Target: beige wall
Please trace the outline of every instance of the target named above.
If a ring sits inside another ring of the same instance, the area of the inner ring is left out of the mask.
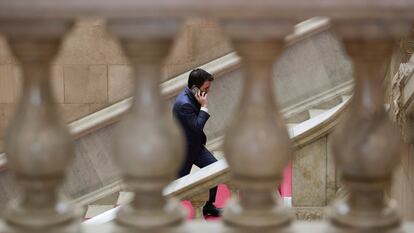
[[[54,61],[51,69],[56,103],[59,105],[65,121],[69,122],[80,118],[130,96],[132,86],[131,69],[129,62],[123,53],[116,38],[107,32],[103,20],[87,20],[78,22],[65,39],[60,53]],[[164,65],[163,81],[221,56],[232,51],[226,38],[222,33],[214,21],[198,19],[186,22],[178,36],[171,54]],[[4,38],[0,36],[0,152],[5,128],[12,118],[20,91],[20,72],[18,64],[11,54]]]

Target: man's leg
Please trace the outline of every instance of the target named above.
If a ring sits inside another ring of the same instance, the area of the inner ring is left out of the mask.
[[[179,178],[180,178],[189,174],[191,170],[193,164],[190,162],[186,162],[183,166],[179,172],[178,177]]]
[[[195,151],[188,148],[187,147],[187,151],[184,163],[179,171],[178,176],[178,178],[180,178],[189,174],[191,171],[194,161],[196,157],[196,156],[193,155],[198,155],[199,153],[199,151]]]
[[[203,147],[199,156],[195,159],[194,164],[200,168],[202,168],[211,164],[217,161],[217,159],[212,155],[210,151],[208,151],[203,145]],[[217,186],[210,189],[210,194],[209,199],[205,206],[214,208],[213,202],[214,203],[215,202],[217,191]]]

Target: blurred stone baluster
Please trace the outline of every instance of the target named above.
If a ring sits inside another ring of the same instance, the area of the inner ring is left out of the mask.
[[[71,25],[69,21],[39,20],[12,20],[8,21],[0,21],[0,32],[5,34],[12,51],[21,64],[23,75],[23,93],[14,119],[7,132],[5,149],[8,160],[8,165],[14,172],[16,181],[22,190],[18,197],[10,202],[5,212],[5,220],[13,228],[30,231],[39,231],[44,232],[61,230],[72,224],[76,227],[78,219],[77,213],[69,202],[63,201],[59,192],[59,188],[65,177],[66,170],[73,157],[71,138],[65,125],[61,120],[55,107],[50,86],[50,65],[52,60],[57,54],[62,38]]]
[[[226,183],[226,184],[229,190],[232,197],[238,198],[239,192],[239,191],[235,185],[231,182],[230,182]]]
[[[386,65],[390,58],[395,41],[409,31],[410,23],[403,20],[359,20],[347,21],[335,21],[335,28],[343,39],[346,50],[353,62],[354,66],[355,87],[354,94],[347,116],[334,138],[333,150],[337,166],[341,171],[342,181],[349,193],[346,198],[336,202],[331,209],[329,215],[333,224],[340,227],[362,229],[383,229],[397,227],[400,222],[395,203],[386,196],[385,192],[390,186],[392,173],[399,162],[401,154],[401,138],[389,119],[384,107],[384,96],[383,83]]]
[[[184,211],[177,201],[164,198],[162,192],[165,186],[177,177],[178,171],[182,165],[184,153],[184,145],[183,136],[172,116],[171,112],[167,108],[160,93],[161,67],[170,50],[174,37],[179,26],[179,21],[173,20],[123,20],[109,20],[109,28],[120,40],[126,54],[131,61],[134,68],[136,83],[133,104],[129,113],[121,122],[117,132],[114,155],[117,163],[118,163],[128,190],[134,192],[134,197],[131,203],[122,207],[118,213],[116,221],[120,226],[126,226],[132,229],[145,229],[176,225],[182,222],[185,217]]]
[[[190,198],[190,201],[193,207],[194,211],[194,219],[200,219],[204,220],[203,212],[203,208],[209,198],[209,192],[207,191],[203,192],[202,192]]]
[[[273,63],[284,48],[284,38],[292,29],[293,23],[281,21],[251,21],[223,20],[222,25],[231,38],[236,51],[241,57],[246,75],[244,83],[244,88],[239,108],[227,133],[224,148],[226,158],[230,167],[233,183],[240,192],[240,198],[233,197],[224,210],[223,216],[226,223],[237,227],[282,227],[288,225],[292,217],[289,211],[283,207],[281,200],[275,197],[274,191],[282,181],[282,172],[292,155],[291,145],[285,124],[276,104],[273,91],[272,76]]]

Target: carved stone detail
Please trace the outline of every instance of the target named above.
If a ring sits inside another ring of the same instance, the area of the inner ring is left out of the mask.
[[[411,37],[403,39],[401,43],[401,47],[404,53],[404,58],[403,60],[408,62],[400,64],[398,72],[396,73],[391,81],[391,91],[390,89],[391,101],[390,105],[391,113],[392,118],[393,116],[393,121],[397,123],[401,130],[401,133],[405,142],[410,143],[414,143],[414,135],[413,131],[414,127],[414,117],[412,111],[407,109],[403,102],[404,89],[410,79],[414,78],[414,59],[412,56],[414,49],[414,36],[412,35]]]
[[[319,221],[324,219],[325,215],[325,207],[294,207],[295,214],[296,216],[296,220],[303,221],[308,221],[310,222],[315,221]]]
[[[395,75],[392,80],[391,85],[391,107],[393,119],[402,129],[404,129],[406,124],[407,118],[405,110],[403,103],[402,97],[405,85],[408,79],[414,75],[414,64],[410,63],[401,63],[398,71]],[[406,140],[406,137],[403,130],[403,135]]]

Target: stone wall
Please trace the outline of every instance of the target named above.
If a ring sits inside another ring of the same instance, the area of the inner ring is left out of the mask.
[[[132,71],[128,60],[123,53],[118,41],[106,30],[104,21],[96,19],[79,21],[69,33],[65,39],[60,53],[53,63],[52,69],[53,89],[56,101],[66,122],[71,122],[125,98],[130,96],[133,82],[131,75]],[[171,53],[164,66],[163,81],[221,56],[232,51],[228,41],[214,21],[199,19],[195,19],[186,22],[178,36]],[[21,85],[20,74],[20,69],[17,61],[13,58],[4,38],[0,36],[0,153],[1,151],[5,128],[12,118],[19,98]]]
[[[297,149],[294,155],[292,166],[292,205],[299,208],[305,208],[304,210],[309,207],[316,208],[321,208],[326,206],[336,198],[336,191],[339,187],[338,177],[334,162],[333,155],[331,151],[331,133],[314,142]]]

